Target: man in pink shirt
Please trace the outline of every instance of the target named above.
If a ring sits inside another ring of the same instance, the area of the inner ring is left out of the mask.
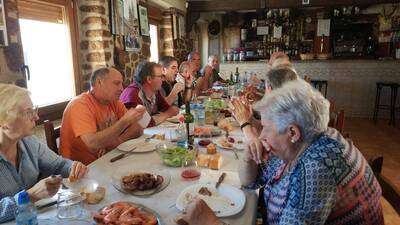
[[[168,118],[175,116],[179,113],[179,108],[168,104],[165,99],[160,92],[162,83],[164,79],[162,72],[162,65],[152,62],[142,61],[137,67],[135,74],[135,81],[124,90],[120,97],[120,99],[128,109],[136,106],[141,105],[145,106],[148,112],[152,117],[152,118],[148,126],[151,127],[159,124],[163,122]]]

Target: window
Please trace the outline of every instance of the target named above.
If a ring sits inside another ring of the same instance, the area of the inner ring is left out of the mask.
[[[31,97],[34,104],[41,107],[51,105],[70,100],[75,94],[75,88],[74,71],[71,41],[71,35],[66,13],[65,6],[52,3],[48,0],[44,1],[32,1],[20,0],[18,4],[20,15],[19,24],[20,22],[21,37],[25,64],[29,67],[30,75],[27,80],[28,88],[31,93]]]
[[[150,37],[151,41],[150,48],[150,61],[154,62],[158,62],[159,60],[159,56],[158,39],[158,29],[157,25],[151,24],[150,25]]]

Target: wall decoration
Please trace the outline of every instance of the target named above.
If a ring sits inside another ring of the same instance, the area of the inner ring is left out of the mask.
[[[149,28],[148,17],[147,8],[143,6],[139,5],[138,7],[139,11],[140,31],[142,35],[149,36]]]
[[[137,7],[137,1],[135,0],[124,0],[124,32],[125,36],[124,40],[125,44],[125,50],[128,51],[140,51],[141,47],[141,38],[139,32],[139,25]]]
[[[4,4],[3,0],[0,0],[0,46],[8,46],[8,39],[6,23],[5,12],[4,8]]]
[[[124,0],[111,0],[110,4],[111,8],[110,10],[111,12],[111,19],[110,17],[111,23],[111,29],[113,34],[118,35],[123,35],[124,33]]]
[[[179,32],[179,36],[180,38],[184,38],[186,36],[185,23],[184,19],[185,17],[181,15],[178,15],[178,20]]]

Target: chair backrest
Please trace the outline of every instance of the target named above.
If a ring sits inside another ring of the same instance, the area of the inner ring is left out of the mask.
[[[343,133],[344,127],[344,123],[345,115],[344,110],[340,110],[337,116],[335,127],[340,133]]]
[[[57,144],[57,140],[60,136],[60,126],[59,126],[55,128],[53,123],[51,121],[47,120],[45,120],[44,123],[45,134],[46,138],[47,146],[57,154],[59,154],[59,152]]]
[[[384,198],[388,201],[397,212],[399,215],[400,213],[400,194],[387,178],[383,177],[381,173],[382,171],[383,162],[383,158],[382,156],[378,156],[369,160],[369,163],[380,185],[382,189],[382,194]]]

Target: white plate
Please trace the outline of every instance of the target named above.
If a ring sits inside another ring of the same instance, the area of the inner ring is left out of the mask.
[[[126,152],[130,151],[132,148],[136,147],[136,149],[132,152],[135,153],[141,153],[154,151],[157,145],[161,143],[161,141],[156,139],[150,139],[150,141],[146,142],[145,143],[145,138],[151,137],[151,135],[142,135],[142,136],[136,139],[132,139],[125,142],[121,144],[116,148],[121,151]]]
[[[99,185],[97,181],[93,180],[94,179],[83,178],[75,182],[70,182],[68,178],[64,178],[63,180],[63,184],[68,187],[71,191],[75,193],[88,192],[95,192],[95,191]]]
[[[171,123],[175,123],[175,124],[180,122],[179,119],[179,118],[183,116],[181,115],[177,115],[166,119],[166,121],[170,122]]]
[[[179,210],[184,211],[186,207],[191,201],[189,196],[203,199],[211,209],[215,212],[218,217],[224,217],[231,216],[237,214],[242,211],[244,207],[246,202],[246,198],[244,192],[237,188],[230,185],[225,184],[221,184],[218,189],[215,189],[215,184],[196,184],[186,188],[181,192],[176,201],[176,206]],[[201,187],[206,187],[213,194],[210,196],[206,196],[198,194],[198,192]]]
[[[238,150],[244,150],[245,146],[245,144],[243,138],[236,136],[229,136],[232,137],[235,139],[235,143],[232,143],[228,142],[234,146],[230,148],[229,147],[225,147],[220,144],[221,140],[225,139],[225,137],[221,137],[219,138],[214,142],[217,146],[217,147],[228,150],[233,150],[233,148],[236,148]],[[239,144],[236,142],[241,141],[243,142]]]
[[[171,179],[171,176],[168,171],[162,170],[128,170],[130,171],[115,172],[112,176],[112,183],[115,188],[119,191],[125,193],[137,196],[146,196],[154,194],[159,192],[166,188],[169,184]],[[131,174],[140,173],[144,173],[142,172],[150,173],[155,175],[159,175],[163,177],[163,182],[158,186],[156,188],[143,191],[131,191],[123,189],[121,185],[121,180],[123,176],[126,176]]]

